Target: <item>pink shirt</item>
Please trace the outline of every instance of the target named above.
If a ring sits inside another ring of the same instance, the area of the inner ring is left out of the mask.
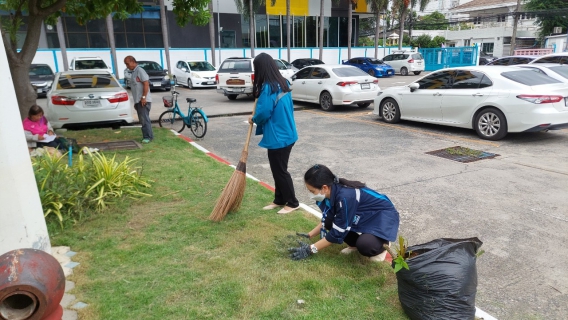
[[[44,135],[47,134],[48,130],[48,122],[46,118],[42,117],[39,121],[35,122],[30,120],[31,119],[27,118],[23,121],[23,126],[25,131],[29,131],[30,132],[34,135],[40,134]]]

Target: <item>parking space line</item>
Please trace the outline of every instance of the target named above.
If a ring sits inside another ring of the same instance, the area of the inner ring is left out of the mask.
[[[341,116],[308,110],[302,110],[302,112],[308,112],[314,114],[335,118],[348,118],[353,121],[392,128],[405,131],[424,134],[434,136],[454,139],[461,140],[466,142],[487,145],[495,147],[500,147],[500,144],[493,142],[481,140],[477,140],[466,138],[452,136],[445,134],[435,133],[417,129],[406,128],[399,125],[385,123],[366,120],[358,119],[344,115],[339,115]]]

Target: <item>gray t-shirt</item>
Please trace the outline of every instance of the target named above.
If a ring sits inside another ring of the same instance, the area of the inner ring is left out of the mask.
[[[143,92],[144,84],[142,82],[149,81],[149,77],[145,70],[142,67],[138,66],[131,72],[131,78],[130,85],[133,99],[135,103],[139,103],[141,99]],[[146,102],[152,102],[150,91],[149,89],[146,98]]]

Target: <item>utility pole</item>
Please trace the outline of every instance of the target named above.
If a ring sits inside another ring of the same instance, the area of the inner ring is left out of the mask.
[[[166,61],[168,72],[171,78],[172,71],[169,50],[169,31],[167,26],[165,1],[164,0],[160,0],[159,2],[160,8],[160,16],[163,39],[164,51],[166,57]]]
[[[510,50],[510,54],[511,56],[514,55],[515,45],[516,47],[516,42],[517,26],[519,18],[519,12],[521,4],[521,0],[517,0],[517,4],[514,17],[514,22],[512,35],[511,39]]]

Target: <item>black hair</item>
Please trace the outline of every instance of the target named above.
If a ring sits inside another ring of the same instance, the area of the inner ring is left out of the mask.
[[[127,57],[126,55],[125,60],[129,60],[135,63],[137,63],[136,59],[132,56],[130,55],[128,56]]]
[[[42,108],[39,105],[35,104],[31,106],[28,112],[28,118],[32,118],[30,117],[33,116],[40,114],[44,114],[44,112]]]
[[[315,188],[320,189],[325,185],[331,187],[334,183],[349,187],[356,188],[361,188],[366,187],[365,183],[358,181],[353,181],[342,178],[336,177],[329,168],[324,165],[320,164],[316,164],[308,169],[304,175],[304,179],[305,183]]]
[[[269,84],[271,88],[271,93],[279,92],[280,88],[284,92],[290,92],[291,90],[287,81],[281,74],[273,58],[269,55],[265,53],[261,53],[253,59],[254,71],[253,96],[257,99],[265,83]]]

